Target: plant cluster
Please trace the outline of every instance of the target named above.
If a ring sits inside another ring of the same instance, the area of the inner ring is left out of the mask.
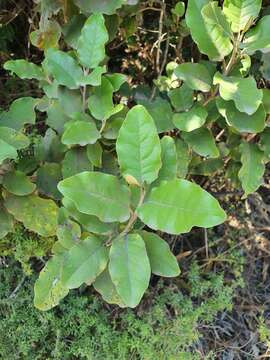
[[[270,53],[269,14],[257,21],[261,8],[261,0],[225,0],[222,8],[217,1],[201,0],[189,0],[186,9],[183,2],[177,2],[172,14],[185,36],[191,35],[203,57],[199,62],[169,62],[166,67],[166,76],[162,73],[151,92],[144,88],[131,89],[127,77],[120,73],[109,73],[106,45],[116,36],[118,12],[137,12],[140,5],[135,1],[118,0],[110,1],[92,1],[76,0],[63,5],[62,1],[43,1],[39,2],[41,10],[40,28],[30,34],[31,43],[44,51],[44,60],[40,66],[22,59],[6,61],[4,68],[22,79],[37,80],[43,96],[38,98],[26,97],[15,100],[7,111],[0,112],[0,129],[1,215],[0,233],[1,239],[13,231],[15,222],[22,223],[26,229],[43,237],[58,237],[52,248],[52,254],[35,285],[35,306],[42,310],[47,310],[57,305],[71,290],[84,284],[92,285],[108,303],[126,307],[134,307],[138,305],[149,284],[151,273],[167,277],[177,276],[180,272],[178,264],[167,243],[155,231],[176,235],[188,232],[195,226],[206,228],[215,226],[225,221],[226,215],[215,198],[194,182],[194,175],[211,176],[225,166],[227,176],[236,184],[240,183],[246,197],[260,186],[270,154],[270,131],[268,124],[270,109],[270,89],[260,89],[250,72],[252,61],[251,56],[257,52]],[[61,11],[68,20],[62,28],[56,17]]]

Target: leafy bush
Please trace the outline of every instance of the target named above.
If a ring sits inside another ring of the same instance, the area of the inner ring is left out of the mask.
[[[115,38],[119,17],[114,13],[135,14],[141,4],[131,1],[87,1],[76,0],[70,8],[63,7],[62,2],[38,1],[41,14],[39,28],[30,35],[31,43],[44,51],[44,60],[40,66],[22,59],[6,61],[4,68],[23,79],[36,80],[44,95],[39,98],[26,97],[15,100],[8,111],[0,113],[0,155],[2,183],[1,221],[0,234],[2,238],[13,231],[15,222],[22,223],[26,229],[46,238],[58,237],[52,249],[53,255],[42,271],[35,285],[35,306],[44,311],[55,306],[72,289],[91,283],[107,302],[124,307],[134,307],[138,305],[149,284],[151,273],[167,277],[177,276],[180,272],[176,259],[163,239],[150,229],[175,235],[188,232],[195,226],[206,228],[221,224],[227,218],[217,200],[195,183],[196,175],[210,176],[226,166],[227,176],[235,183],[240,182],[246,197],[260,186],[269,156],[269,129],[266,118],[270,112],[270,90],[258,88],[251,71],[251,56],[257,52],[268,53],[270,49],[270,38],[267,30],[270,23],[270,16],[266,15],[254,24],[261,8],[261,1],[224,1],[222,9],[216,1],[189,0],[186,11],[183,2],[177,3],[171,14],[172,21],[180,27],[182,37],[190,35],[204,56],[197,62],[168,63],[165,75],[161,73],[152,91],[144,87],[131,88],[126,75],[108,72],[106,45]],[[69,20],[64,26],[61,22],[61,12]],[[35,128],[38,136],[30,136]]]
[[[212,321],[217,312],[231,309],[233,291],[239,280],[234,281],[230,284],[225,284],[222,273],[202,276],[199,268],[195,263],[191,268],[187,285],[190,289],[189,295],[183,295],[179,290],[176,284],[165,290],[161,282],[153,294],[149,293],[146,307],[137,313],[133,310],[112,311],[105,308],[99,298],[92,294],[77,296],[73,292],[56,309],[42,313],[35,309],[32,304],[32,291],[33,285],[30,279],[26,280],[23,286],[14,295],[14,289],[21,280],[22,273],[15,264],[11,263],[8,267],[0,270],[0,293],[1,297],[0,308],[1,319],[0,330],[0,357],[7,359],[43,359],[48,358],[61,359],[89,359],[93,360],[104,359],[147,359],[151,358],[182,359],[198,359],[197,354],[193,350],[199,338],[203,336],[203,332],[198,331],[198,326]],[[237,265],[239,258],[239,253],[234,261]],[[157,290],[160,296],[154,296]],[[11,355],[10,349],[14,349]]]

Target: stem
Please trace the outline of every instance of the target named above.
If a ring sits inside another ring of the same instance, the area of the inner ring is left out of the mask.
[[[121,237],[128,234],[128,233],[131,229],[136,221],[138,217],[135,210],[132,214],[125,228],[119,235],[119,237]],[[136,209],[140,207],[142,204],[144,200],[145,196],[145,190],[142,186],[141,188],[141,192],[139,201]]]

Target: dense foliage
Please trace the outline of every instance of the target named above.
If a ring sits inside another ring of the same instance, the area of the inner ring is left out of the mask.
[[[194,226],[205,228],[213,227],[225,221],[226,215],[215,198],[195,183],[197,175],[211,176],[225,167],[227,176],[235,186],[241,185],[244,198],[258,189],[262,182],[266,164],[270,156],[270,132],[269,128],[270,90],[258,85],[252,71],[252,57],[261,54],[265,65],[270,51],[269,14],[258,18],[261,10],[261,1],[225,0],[221,7],[217,1],[200,0],[175,3],[170,12],[171,26],[177,29],[174,36],[182,42],[190,35],[202,55],[194,59],[191,55],[187,62],[182,56],[172,62],[160,64],[161,39],[159,37],[156,64],[158,77],[152,89],[145,85],[134,86],[134,81],[128,76],[110,69],[106,51],[119,32],[133,33],[135,26],[125,25],[125,18],[137,22],[141,12],[139,1],[57,1],[39,0],[38,4],[40,13],[39,28],[29,34],[31,43],[45,53],[40,66],[24,59],[8,60],[3,68],[24,80],[36,80],[41,93],[40,97],[22,97],[13,101],[8,110],[0,112],[1,214],[0,237],[5,238],[20,222],[27,230],[47,239],[58,238],[52,247],[52,256],[43,269],[35,285],[35,305],[38,309],[47,310],[57,305],[71,290],[84,284],[92,285],[108,303],[126,307],[134,307],[138,305],[149,284],[151,273],[166,277],[178,276],[180,271],[177,261],[161,233],[176,235],[189,232]],[[165,2],[160,2],[160,25],[166,9]],[[169,36],[164,51],[168,52]]]

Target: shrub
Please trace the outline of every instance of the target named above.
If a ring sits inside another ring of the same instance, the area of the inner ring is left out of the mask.
[[[0,155],[2,182],[1,221],[0,236],[4,237],[13,231],[15,222],[22,223],[26,229],[46,238],[58,237],[52,249],[53,254],[42,271],[35,285],[35,306],[44,311],[56,306],[71,290],[85,284],[92,285],[108,303],[126,307],[137,307],[148,286],[151,273],[166,277],[178,276],[180,272],[178,264],[168,245],[154,230],[175,235],[188,232],[195,226],[207,228],[220,224],[226,219],[226,215],[215,198],[195,183],[196,175],[210,176],[226,166],[227,177],[236,182],[240,182],[246,197],[260,186],[269,156],[269,130],[268,123],[270,90],[260,89],[251,73],[251,57],[258,51],[264,53],[270,52],[270,41],[268,30],[270,18],[267,14],[254,24],[262,6],[259,0],[252,3],[225,1],[222,8],[215,2],[189,0],[186,11],[183,2],[177,3],[170,15],[171,22],[181,30],[181,37],[191,36],[203,56],[199,61],[168,62],[165,75],[159,67],[159,77],[150,93],[145,87],[132,89],[128,86],[127,77],[119,73],[109,72],[106,45],[116,36],[113,27],[118,11],[124,16],[136,13],[140,4],[129,1],[88,2],[76,0],[70,9],[63,8],[60,2],[39,1],[41,16],[39,29],[31,33],[31,43],[44,51],[44,60],[40,66],[22,59],[6,61],[4,68],[23,79],[37,80],[43,96],[39,98],[26,97],[15,100],[8,111],[0,113]],[[70,21],[64,25],[60,21],[61,11]],[[35,128],[38,137],[28,136]],[[163,6],[161,14],[167,9]],[[37,111],[40,116],[36,122]]]

